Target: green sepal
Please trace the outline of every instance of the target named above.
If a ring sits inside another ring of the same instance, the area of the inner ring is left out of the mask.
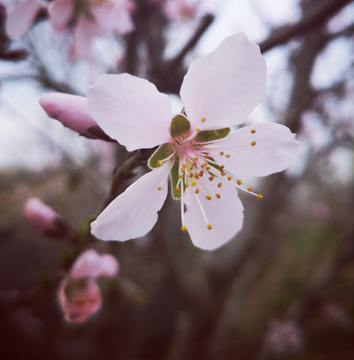
[[[180,114],[174,117],[171,122],[171,127],[170,131],[172,138],[175,138],[184,135],[188,135],[190,130],[190,123],[184,115]]]
[[[198,142],[206,142],[214,140],[221,139],[225,137],[229,134],[230,130],[230,128],[221,128],[223,129],[211,130],[199,131],[195,137],[195,141]]]
[[[171,144],[167,143],[163,144],[152,154],[148,161],[148,165],[151,169],[156,168],[160,166],[158,163],[159,160],[163,160],[167,158],[173,154],[174,150]]]
[[[180,174],[178,173],[179,167],[179,160],[176,160],[173,165],[171,171],[171,176],[172,194],[174,199],[180,199],[181,197],[181,192],[176,192],[176,189],[179,178],[178,175]]]

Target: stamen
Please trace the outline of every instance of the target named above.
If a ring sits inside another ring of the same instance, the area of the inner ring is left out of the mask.
[[[216,196],[219,200],[220,198],[220,194],[216,194]]]
[[[217,187],[218,185],[219,189],[222,185],[222,183],[218,183]]]
[[[247,189],[249,192],[252,191],[252,187],[250,186],[248,186]]]
[[[195,194],[198,194],[199,193],[199,189],[195,189]]]
[[[219,173],[223,176],[226,174],[224,173],[226,172],[222,171]]]
[[[210,166],[206,166],[205,168],[208,172],[210,170]]]
[[[226,154],[225,157],[228,158],[230,157],[230,154]]]
[[[163,161],[162,160],[158,160],[157,164],[159,165],[157,166],[162,166],[163,165]]]
[[[187,227],[183,225],[181,228],[182,231],[185,232],[187,231]]]
[[[202,117],[201,120],[201,122],[205,122],[206,118],[204,117]]]
[[[237,184],[240,185],[242,184],[242,180],[240,178],[238,181],[237,179]]]
[[[201,130],[199,126],[197,126],[196,128],[195,126],[195,131],[199,132]]]
[[[223,169],[225,168],[225,165],[220,165],[220,168]]]
[[[186,182],[185,185],[186,188],[189,187],[189,183]]]
[[[196,172],[194,175],[195,179],[197,179],[198,181],[199,177],[199,176]]]
[[[193,158],[194,161],[198,160],[198,158],[199,157],[195,156]]]
[[[200,177],[202,177],[204,173],[202,172],[204,171],[200,171],[199,174]]]
[[[209,179],[211,181],[215,178],[212,176],[210,176]]]
[[[210,194],[207,194],[206,197],[207,200],[211,200],[212,198]]]
[[[263,198],[262,194],[257,194],[257,198],[261,200],[263,199]]]
[[[227,178],[230,182],[231,179],[231,176],[227,176]]]
[[[176,189],[175,189],[178,194],[181,190],[181,188],[180,187],[176,187]]]
[[[253,135],[256,131],[256,130],[252,128],[250,131]]]
[[[158,186],[157,189],[158,190],[160,191],[162,188],[162,186]]]
[[[255,140],[254,142],[253,140],[251,143],[251,146],[255,146],[256,144]]]
[[[224,155],[224,151],[220,151],[220,154],[221,156]]]
[[[212,225],[211,224],[207,224],[207,227],[210,231],[212,229]]]

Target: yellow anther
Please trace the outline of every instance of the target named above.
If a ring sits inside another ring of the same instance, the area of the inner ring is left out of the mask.
[[[162,186],[158,186],[157,189],[158,190],[160,191],[162,188]]]
[[[181,189],[182,188],[178,187],[175,189],[178,194],[181,190]]]
[[[194,175],[195,179],[197,179],[198,181],[199,177],[199,174],[195,173]]]
[[[198,132],[200,131],[200,127],[198,126],[194,128],[196,129],[195,130]]]
[[[251,146],[255,146],[256,144],[255,140],[254,142],[253,140],[251,143]]]
[[[209,179],[211,181],[215,178],[212,176],[210,176]]]
[[[263,196],[261,194],[257,194],[257,198],[261,200],[262,198],[263,200]]]
[[[221,156],[225,154],[224,153],[223,151],[220,151],[220,154]]]
[[[253,135],[256,131],[256,130],[252,128],[250,131]]]
[[[220,194],[216,194],[216,196],[219,200],[220,198]]]
[[[189,177],[192,178],[193,177],[193,173],[189,173]]]
[[[230,182],[231,179],[231,176],[227,176],[227,178]]]
[[[206,166],[205,168],[208,172],[210,170],[210,166]]]
[[[193,160],[192,166],[196,166],[196,162],[194,161]]]
[[[226,172],[222,171],[220,172],[223,177],[225,174],[225,173]]]
[[[210,231],[212,229],[212,225],[210,224],[208,224],[207,227]]]
[[[199,189],[195,189],[195,193],[198,194],[199,193]]]
[[[181,228],[182,231],[185,232],[187,231],[187,227],[183,225]]]
[[[230,154],[226,154],[225,157],[228,158],[230,157]]]
[[[252,187],[250,186],[248,186],[247,189],[249,192],[252,191]]]
[[[207,200],[211,200],[212,198],[210,194],[207,194],[206,197]]]
[[[220,168],[223,169],[225,168],[225,165],[221,165]]]
[[[189,183],[185,183],[185,186],[186,188],[189,187]]]
[[[198,157],[196,156],[192,159],[196,161],[197,159],[198,161]]]
[[[191,172],[193,170],[193,166],[190,166],[189,169]]]
[[[183,177],[183,175],[181,174],[177,176],[182,179]]]
[[[210,157],[208,156],[210,155],[206,154],[205,153],[204,158],[208,159]]]
[[[162,166],[163,165],[163,161],[162,160],[158,160],[157,164],[159,165],[157,166]]]
[[[222,183],[218,183],[218,184],[219,189],[222,185]]]
[[[185,167],[182,167],[181,170],[181,172],[185,172]]]
[[[201,120],[201,122],[205,122],[206,118],[204,117],[202,117]]]
[[[204,173],[202,172],[204,171],[200,171],[199,174],[200,177],[202,177]]]
[[[204,163],[200,166],[203,168],[208,165],[206,164],[208,163]]]
[[[242,180],[238,179],[240,180],[237,180],[237,184],[240,185],[242,184]]]

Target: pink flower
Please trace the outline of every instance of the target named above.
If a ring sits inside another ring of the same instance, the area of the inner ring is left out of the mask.
[[[40,96],[39,102],[48,115],[50,117],[59,121],[66,127],[78,132],[79,134],[91,137],[87,130],[89,127],[98,124],[89,116],[87,105],[87,99],[83,97],[79,96],[60,93],[45,93]]]
[[[26,0],[9,6],[7,9],[6,25],[5,26],[6,32],[11,39],[15,39],[19,38],[27,32],[31,27],[41,7],[41,3],[40,0]]]
[[[72,28],[73,36],[72,57],[91,59],[91,43],[94,38],[106,35],[112,32],[123,34],[130,32],[135,28],[130,15],[134,7],[131,0],[87,0],[82,2],[80,7],[74,6],[74,0],[54,0],[48,6],[48,11],[51,22],[53,26],[56,30],[63,30],[67,28]]]
[[[201,0],[167,0],[164,5],[163,10],[167,17],[172,21],[182,21],[186,19],[190,19],[195,17],[199,10],[200,6]]]
[[[91,225],[93,234],[100,239],[122,241],[142,236],[151,230],[157,219],[157,213],[161,208],[167,195],[169,173],[171,173],[173,197],[181,200],[182,230],[188,231],[194,244],[203,249],[215,249],[229,240],[241,229],[243,222],[243,208],[236,189],[252,191],[241,183],[240,176],[263,176],[284,170],[290,163],[298,150],[299,143],[294,139],[294,135],[284,126],[268,122],[243,127],[233,132],[230,128],[245,121],[252,110],[264,98],[266,83],[266,65],[257,45],[250,43],[244,34],[236,34],[226,39],[214,52],[193,61],[183,81],[180,94],[185,106],[185,111],[173,117],[169,97],[159,92],[152,83],[128,74],[99,76],[88,90],[88,111],[105,132],[132,151],[141,148],[151,148],[161,144],[149,160],[149,165],[153,170],[140,178],[106,208]]]
[[[101,297],[101,293],[99,287],[94,279],[98,277],[102,277],[113,276],[117,274],[119,269],[119,264],[115,257],[109,254],[99,255],[95,250],[89,249],[82,254],[75,262],[69,276],[60,285],[58,294],[59,302],[66,320],[70,322],[80,322],[84,321],[99,310],[102,302]]]
[[[35,227],[41,231],[46,232],[51,232],[56,230],[57,226],[54,220],[60,216],[50,207],[43,203],[40,199],[36,198],[31,198],[25,203],[24,208],[24,213],[27,218]]]

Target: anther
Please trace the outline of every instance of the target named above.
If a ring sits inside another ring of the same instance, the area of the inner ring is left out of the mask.
[[[240,180],[237,180],[237,184],[240,185],[242,184],[242,180],[238,179]]]
[[[206,118],[204,117],[202,117],[201,120],[201,122],[205,122]]]
[[[226,154],[225,157],[228,158],[230,157],[230,154]]]
[[[185,186],[186,188],[189,187],[189,183],[185,183]]]
[[[220,165],[220,168],[223,169],[225,168],[225,165]]]
[[[208,194],[207,196],[206,194],[206,199],[209,200],[213,199],[212,198],[210,194]]]
[[[222,171],[219,173],[223,176],[226,174],[224,173],[226,172]]]
[[[208,224],[207,227],[210,231],[212,229],[212,225],[210,224]]]
[[[193,160],[196,160],[194,161],[198,160],[198,157],[197,156],[194,156]]]
[[[160,191],[162,188],[162,186],[158,186],[157,189],[158,190]]]
[[[218,184],[219,189],[222,185],[222,183],[218,183]]]
[[[253,135],[256,131],[256,130],[252,128],[250,131]]]
[[[223,151],[220,151],[220,154],[221,156],[225,154],[224,153]]]
[[[212,176],[210,176],[209,179],[211,181],[215,178]]]
[[[209,158],[209,156],[210,155],[206,154],[205,153],[204,158],[208,159],[206,158]]]
[[[196,166],[196,162],[194,161],[193,160],[192,166]]]
[[[210,170],[210,166],[206,166],[205,168],[208,172]]]
[[[216,194],[216,196],[219,200],[220,198],[220,194]]]
[[[189,173],[189,177],[192,178],[193,177],[193,173]]]
[[[254,142],[253,140],[251,143],[251,146],[255,146],[256,144],[255,140]]]
[[[227,176],[227,178],[230,182],[231,179],[231,176]]]
[[[162,160],[158,160],[157,164],[159,165],[157,166],[162,166],[163,165],[163,161]]]
[[[198,181],[199,177],[199,176],[196,172],[194,175],[195,179],[197,179]]]
[[[247,189],[249,192],[252,191],[252,187],[250,186],[248,186]]]
[[[261,194],[257,194],[257,198],[261,200],[262,198],[263,200],[263,196]]]
[[[200,177],[202,177],[204,173],[202,172],[204,171],[200,171],[199,174]]]
[[[179,187],[178,188],[177,186],[176,191],[178,194],[181,190],[181,188]]]
[[[182,179],[183,177],[184,176],[180,174],[180,175],[177,176]]]
[[[198,194],[199,193],[199,189],[195,189],[195,193]]]
[[[198,126],[194,128],[196,129],[195,130],[198,132],[200,131],[200,127]]]
[[[186,226],[182,226],[181,229],[184,233],[185,232],[187,231],[187,227]]]

